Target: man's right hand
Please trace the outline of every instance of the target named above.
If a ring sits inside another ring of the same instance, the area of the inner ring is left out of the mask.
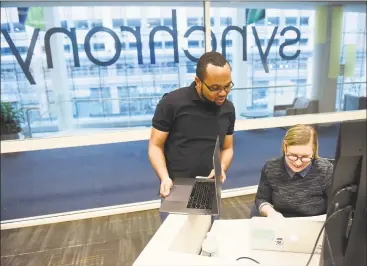
[[[168,177],[166,177],[161,180],[160,191],[161,198],[162,197],[164,198],[168,196],[173,185],[173,184],[172,180]]]

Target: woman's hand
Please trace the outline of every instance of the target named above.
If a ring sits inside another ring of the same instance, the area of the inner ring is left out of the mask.
[[[274,209],[268,213],[267,217],[272,218],[277,218],[275,219],[284,218],[284,217],[281,213],[276,211],[275,211]]]
[[[276,211],[270,204],[265,204],[267,205],[262,206],[260,210],[260,214],[263,216],[271,218],[284,218],[284,217],[281,213]]]

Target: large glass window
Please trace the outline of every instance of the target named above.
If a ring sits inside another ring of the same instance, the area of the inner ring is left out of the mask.
[[[259,113],[259,117],[336,111],[335,104],[339,106],[344,100],[343,96],[348,92],[359,97],[364,96],[366,85],[366,45],[366,13],[356,6],[350,5],[341,9],[342,17],[334,17],[331,22],[339,20],[343,21],[343,26],[337,30],[343,32],[342,40],[337,33],[326,38],[333,38],[333,44],[328,43],[318,36],[317,27],[325,27],[329,29],[321,34],[328,34],[338,25],[316,25],[316,15],[328,10],[328,6],[316,4],[307,8],[301,3],[288,3],[282,7],[278,7],[274,4],[269,4],[264,11],[262,5],[247,5],[243,3],[231,4],[216,2],[211,6],[211,15],[222,18],[231,17],[232,23],[240,28],[228,32],[224,43],[228,44],[227,40],[231,38],[231,47],[222,47],[223,39],[223,29],[216,27],[212,28],[218,43],[217,51],[221,52],[233,60],[232,72],[235,88],[231,93],[236,109],[238,119],[244,119],[253,118],[254,111]],[[355,60],[352,77],[341,79],[331,65],[342,64],[347,58]],[[331,51],[330,60],[321,59],[324,55],[322,51]],[[342,47],[341,53],[337,52],[339,42]],[[254,18],[253,14],[260,14],[263,9],[263,15]],[[322,84],[328,84],[329,88],[324,88]],[[320,74],[315,75],[315,71],[323,72]],[[279,108],[283,108],[282,112],[278,112]],[[252,12],[255,7],[258,12]],[[338,79],[338,86],[334,81]],[[323,12],[316,13],[317,9]]]
[[[76,5],[64,6],[33,6],[29,8],[41,8],[43,15],[36,23],[28,20],[22,21],[18,7],[1,7],[1,98],[26,111],[39,113],[38,118],[22,125],[24,136],[29,137],[39,137],[48,131],[63,135],[81,129],[96,128],[103,130],[108,127],[120,129],[151,125],[151,120],[156,104],[165,92],[190,84],[195,76],[197,59],[205,52],[204,27],[204,11],[202,3],[186,3],[171,7],[159,3],[130,5],[118,4],[111,6]],[[351,4],[342,9],[340,35],[326,37],[325,40],[341,37],[341,41],[325,42],[318,34],[317,27],[326,28],[326,34],[330,34],[332,25],[316,25],[318,8],[326,3],[304,5],[295,1],[283,5],[239,2],[230,4],[216,1],[210,4],[210,21],[212,36],[211,44],[231,62],[233,80],[235,87],[229,96],[236,108],[238,119],[249,119],[244,113],[255,110],[271,116],[277,116],[275,110],[282,105],[291,105],[301,98],[304,104],[298,109],[299,113],[331,112],[344,110],[345,95],[362,98],[366,93],[366,9],[356,8]],[[340,43],[340,54],[336,45],[332,59],[321,60],[320,51],[331,51],[333,43]],[[92,98],[90,88],[108,88],[109,98],[99,94]],[[67,31],[52,34],[49,40],[46,33],[60,27]],[[35,46],[29,61],[25,61],[29,48]],[[340,63],[340,73],[329,74]],[[14,54],[19,53],[22,60],[18,61]],[[75,29],[76,38],[73,37],[71,29]],[[29,69],[20,66],[29,63]],[[329,84],[327,89],[321,84]],[[329,95],[322,93],[323,88]],[[101,25],[107,30],[100,30]]]
[[[18,8],[1,7],[1,26],[8,34],[24,61],[30,44],[35,44],[28,73],[24,73],[4,35],[1,36],[1,99],[13,103],[20,109],[35,115],[22,125],[25,137],[43,137],[45,132],[54,132],[58,134],[67,134],[79,129],[132,128],[151,125],[151,119],[157,104],[163,93],[173,90],[191,83],[195,74],[195,63],[189,60],[183,50],[197,59],[203,52],[204,32],[199,30],[194,31],[184,36],[191,26],[204,25],[203,7],[201,3],[179,5],[170,7],[152,3],[152,5],[141,5],[87,6],[35,6],[30,8],[41,8],[44,15],[36,26],[27,20],[23,22],[19,20]],[[57,27],[68,29],[67,33],[53,33],[48,44],[45,40],[46,33]],[[71,38],[70,28],[75,28],[76,38]],[[31,38],[38,27],[40,31],[36,39]],[[106,31],[92,31],[101,26],[106,27]],[[156,27],[162,25],[166,27],[154,33]],[[50,91],[54,96],[51,100]],[[211,23],[214,25],[214,16]]]

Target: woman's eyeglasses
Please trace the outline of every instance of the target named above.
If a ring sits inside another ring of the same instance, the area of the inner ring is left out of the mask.
[[[314,158],[312,157],[299,157],[295,155],[291,154],[286,154],[287,158],[291,161],[294,162],[298,160],[298,158],[301,162],[305,163],[309,162]]]

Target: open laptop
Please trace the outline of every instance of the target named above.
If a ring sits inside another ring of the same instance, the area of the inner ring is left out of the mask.
[[[265,217],[253,217],[251,220],[251,249],[255,250],[278,251],[298,253],[304,253],[311,254],[318,236],[323,225],[324,221],[318,221],[295,219],[288,218],[280,219],[273,219]],[[322,234],[315,250],[315,254],[320,254],[323,240],[323,234]]]
[[[178,213],[185,214],[212,215],[220,215],[220,207],[221,191],[222,187],[221,182],[221,173],[222,173],[220,157],[220,150],[219,137],[217,136],[216,142],[213,155],[213,166],[215,174],[215,179],[195,178],[175,178],[173,182],[173,186],[169,195],[163,200],[160,208],[160,212]]]

